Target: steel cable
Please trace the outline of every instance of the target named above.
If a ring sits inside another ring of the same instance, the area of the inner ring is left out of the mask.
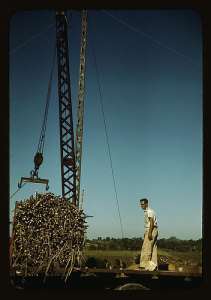
[[[50,78],[48,88],[47,98],[46,102],[46,106],[44,116],[43,123],[42,127],[39,141],[37,151],[37,153],[43,153],[44,144],[45,140],[45,134],[47,122],[48,112],[50,99],[51,87],[52,83],[52,79],[54,67],[55,62],[56,50],[57,45],[55,42],[55,47],[53,60],[53,64],[52,66]]]
[[[113,181],[115,193],[117,205],[119,217],[121,230],[122,235],[122,239],[124,237],[122,224],[120,211],[118,198],[116,186],[114,173],[112,160],[110,148],[109,143],[108,134],[107,129],[105,116],[103,103],[101,90],[100,85],[98,70],[97,65],[95,53],[91,29],[89,18],[89,17],[87,18],[88,22],[89,28],[91,40],[92,47],[94,60],[95,67],[97,79],[99,92],[101,105],[103,118],[105,131],[107,143],[109,156],[111,168]]]
[[[10,52],[9,55],[13,54],[15,52],[21,48],[34,39],[40,35],[51,27],[55,24],[57,23],[55,22],[53,22],[53,23],[34,36],[19,46]],[[67,15],[71,14],[72,16],[72,9],[71,11],[67,13]]]
[[[28,182],[25,182],[21,187],[17,189],[15,193],[9,198],[11,199],[23,186]]]
[[[193,60],[177,51],[162,43],[146,34],[132,26],[123,21],[107,12],[104,10],[101,11],[103,12],[111,17],[116,20],[125,25],[131,29],[148,38],[160,45],[177,54],[185,58],[195,64],[200,66],[201,67],[203,66],[199,63]]]

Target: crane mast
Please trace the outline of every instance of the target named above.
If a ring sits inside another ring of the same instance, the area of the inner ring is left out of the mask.
[[[56,25],[57,47],[58,76],[58,84],[59,106],[60,139],[61,168],[62,190],[62,196],[71,199],[69,200],[76,206],[76,179],[74,143],[73,123],[72,112],[71,90],[70,85],[69,65],[68,52],[67,27],[66,10],[56,10]]]
[[[79,73],[79,78],[78,99],[77,113],[76,134],[75,156],[76,170],[76,205],[79,206],[80,186],[81,165],[82,149],[82,144],[83,124],[83,120],[84,102],[84,98],[85,76],[85,67],[86,51],[86,47],[87,25],[87,10],[83,10],[82,13],[82,21],[81,42],[80,62]]]
[[[66,10],[56,10],[56,43],[58,70],[58,86],[59,108],[60,140],[61,171],[62,191],[62,196],[70,199],[71,203],[79,208],[80,184],[81,167],[82,145],[83,123],[84,97],[85,75],[86,40],[87,30],[87,10],[82,10],[82,21],[81,44],[79,76],[78,101],[76,131],[76,145],[74,149],[74,137],[73,124],[72,107],[70,81],[68,49],[67,26]],[[38,170],[43,160],[42,154],[44,145],[47,118],[50,96],[52,76],[55,58],[55,52],[49,85],[44,119],[37,152],[34,158],[35,170],[31,171],[31,177],[29,178],[21,177],[21,181],[18,187],[21,188],[22,182],[27,182],[46,183],[46,190],[48,190],[48,180],[38,178]]]
[[[73,120],[72,113],[71,90],[70,85],[69,66],[67,32],[67,27],[66,10],[57,10],[56,13],[57,50],[58,72],[58,82],[59,104],[60,134],[61,169],[62,185],[62,193],[63,197],[70,198],[71,202],[79,208],[80,184],[81,167],[82,147],[83,121],[84,99],[85,73],[86,42],[87,28],[87,10],[82,10],[82,20],[81,43],[79,75],[78,101],[76,131],[76,137],[75,150],[74,147]]]

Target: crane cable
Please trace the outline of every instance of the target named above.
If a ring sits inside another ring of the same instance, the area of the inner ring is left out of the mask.
[[[46,102],[46,106],[45,110],[43,123],[42,128],[38,145],[37,152],[42,154],[43,152],[44,145],[45,139],[45,135],[47,120],[49,105],[51,89],[52,81],[53,71],[55,62],[56,50],[56,44],[55,47],[53,60],[53,64],[52,66],[50,78],[48,88],[47,98]],[[16,190],[12,196],[10,196],[10,199],[27,183],[26,181],[21,187]],[[32,170],[31,172],[33,172]]]
[[[105,131],[107,143],[109,156],[111,168],[113,181],[115,193],[117,205],[119,217],[121,230],[122,235],[122,239],[124,237],[122,224],[120,211],[118,198],[116,186],[114,173],[112,160],[111,155],[111,153],[109,143],[108,134],[107,129],[105,116],[103,103],[101,91],[99,77],[97,66],[95,53],[93,41],[89,17],[87,17],[89,28],[91,40],[92,49],[93,53],[95,67],[97,79],[99,92],[101,105],[103,118]]]
[[[148,38],[160,45],[164,47],[178,55],[179,55],[195,64],[200,66],[201,68],[202,66],[203,65],[193,60],[179,52],[175,50],[155,39],[139,30],[123,21],[120,19],[112,15],[106,11],[104,10],[101,11],[103,12],[119,22],[125,25],[131,29]]]
[[[39,168],[43,161],[43,152],[45,140],[45,136],[47,120],[49,107],[50,97],[52,81],[53,72],[55,60],[57,45],[57,40],[55,43],[55,47],[53,61],[49,83],[48,87],[48,91],[47,96],[46,105],[43,122],[40,136],[39,140],[36,154],[34,157],[34,170],[30,171],[31,177],[37,177],[38,179],[38,172]]]
[[[10,195],[10,200],[23,186],[28,182],[24,182],[24,183],[21,187],[16,190],[16,192],[14,192],[14,193],[11,197]]]
[[[57,23],[55,21],[47,27],[31,38],[16,48],[9,53],[10,56],[12,54],[27,44],[40,35],[51,27]],[[71,11],[67,13],[67,15],[71,14],[72,16],[72,9]]]
[[[47,121],[48,113],[50,98],[51,89],[52,81],[53,72],[54,68],[56,52],[56,44],[55,42],[55,47],[53,60],[53,64],[52,66],[50,78],[48,88],[47,98],[46,102],[46,106],[44,116],[41,132],[39,141],[37,149],[37,152],[42,153],[43,153],[44,144],[45,140],[45,136]]]
[[[148,38],[160,45],[164,47],[178,55],[183,56],[181,57],[185,58],[193,63],[202,67],[202,64],[199,63],[193,60],[179,52],[155,39],[141,31],[123,21],[107,12],[108,11],[102,10],[102,12],[108,15],[114,19],[115,19],[119,22],[125,25],[131,29]],[[55,22],[53,22],[53,23],[37,34],[30,39],[25,42],[21,45],[19,46],[9,53],[10,56],[12,54],[24,46],[29,42],[33,40],[33,39],[37,37],[55,24]],[[67,13],[67,15],[73,12],[71,11]]]

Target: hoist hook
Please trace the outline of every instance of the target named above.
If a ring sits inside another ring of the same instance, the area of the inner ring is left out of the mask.
[[[43,161],[43,157],[42,153],[37,152],[34,158],[34,170],[31,171],[30,174],[33,178],[34,177],[38,178],[38,170]]]
[[[43,157],[42,153],[37,152],[34,158],[34,166],[35,164],[34,171],[33,169],[30,173],[31,177],[29,178],[21,177],[21,180],[20,185],[18,182],[18,188],[21,188],[22,184],[22,182],[27,182],[42,183],[46,184],[46,192],[49,188],[48,183],[49,181],[45,179],[42,179],[38,178],[38,170],[43,161]]]

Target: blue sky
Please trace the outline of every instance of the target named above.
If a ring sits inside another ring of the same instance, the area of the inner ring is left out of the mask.
[[[192,10],[107,10],[108,13],[129,25],[129,27],[100,10],[90,10],[89,15],[98,70],[112,160],[121,217],[124,237],[144,237],[144,217],[138,200],[145,197],[149,199],[149,205],[157,214],[159,230],[159,238],[167,238],[173,236],[183,239],[199,239],[202,235],[202,57],[202,21],[200,15]],[[37,149],[44,113],[49,79],[52,65],[56,35],[55,24],[55,12],[51,10],[21,10],[14,13],[10,19],[9,57],[10,131],[10,196],[15,192],[22,176],[27,177],[33,168],[33,159]],[[87,42],[83,145],[81,183],[81,188],[84,188],[84,212],[95,217],[87,219],[89,227],[87,231],[88,239],[108,236],[117,238],[122,236],[104,126],[90,37],[90,33],[88,28]],[[39,177],[49,179],[50,191],[57,195],[61,195],[61,186],[57,73],[57,66],[55,66],[53,79],[44,153],[44,160],[39,172]],[[74,127],[76,122],[81,26],[81,11],[67,11],[71,26],[68,30],[71,90],[73,106],[73,117]],[[14,202],[29,198],[36,191],[45,192],[45,185],[27,183],[10,201],[10,212],[14,209]]]

